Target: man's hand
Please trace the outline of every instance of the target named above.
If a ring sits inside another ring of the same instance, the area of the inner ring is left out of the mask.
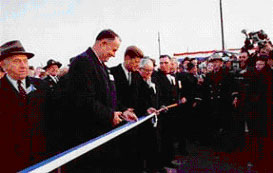
[[[188,100],[184,97],[180,99],[180,102],[183,104],[185,104],[187,101]]]
[[[194,109],[197,105],[197,102],[194,102],[192,106]]]
[[[123,120],[124,119],[126,121],[130,121],[128,122],[134,121],[138,121],[138,119],[134,112],[133,113],[133,109],[132,108],[128,108],[127,110],[123,112],[121,116]]]
[[[151,107],[147,109],[147,113],[150,114],[155,113],[157,116],[159,113],[159,111],[152,107]]]
[[[200,85],[204,83],[204,79],[202,78],[198,78],[198,83],[197,81],[198,85]]]
[[[236,109],[238,107],[239,101],[237,97],[235,97],[232,103],[232,104]]]
[[[112,123],[113,126],[115,126],[122,122],[122,119],[120,117],[122,114],[122,112],[114,112]]]

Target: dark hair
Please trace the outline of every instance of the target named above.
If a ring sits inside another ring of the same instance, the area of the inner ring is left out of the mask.
[[[128,56],[132,59],[137,57],[142,58],[144,57],[143,53],[140,49],[135,46],[130,46],[126,49],[125,54],[125,56]]]
[[[104,39],[108,39],[113,40],[116,38],[119,38],[120,40],[120,38],[115,32],[110,29],[105,29],[107,30],[102,30],[98,35],[96,38],[96,42],[97,41]]]
[[[30,70],[34,70],[34,67],[33,66],[29,66],[29,67]]]
[[[5,72],[1,66],[0,67],[0,72]]]
[[[269,57],[265,55],[260,55],[262,56],[258,56],[255,60],[256,61],[265,61],[266,62],[267,61]]]
[[[190,61],[187,65],[187,70],[189,71],[195,67],[196,66],[192,63]]]
[[[171,59],[172,58],[168,55],[160,55],[159,59],[167,57],[167,58]]]
[[[198,60],[197,58],[192,58],[188,61],[193,62],[195,60],[199,61]]]
[[[185,57],[182,61],[183,64],[185,61],[190,61],[190,58],[189,57]]]

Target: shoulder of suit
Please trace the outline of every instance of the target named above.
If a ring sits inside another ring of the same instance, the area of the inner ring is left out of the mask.
[[[37,89],[40,88],[47,88],[48,84],[47,85],[47,81],[37,78],[32,77],[28,77],[28,79],[31,85],[34,85]]]
[[[112,71],[117,71],[121,69],[122,69],[121,64],[119,64],[119,65],[111,67],[112,68],[108,68]]]
[[[49,76],[47,76],[42,79],[43,80],[47,81],[51,79]]]
[[[31,84],[32,83],[45,83],[45,81],[39,78],[31,77],[27,77]],[[48,77],[49,77],[49,76],[48,75]]]
[[[8,84],[9,82],[6,76],[7,75],[3,76],[0,80],[0,88],[3,86]]]
[[[109,68],[111,72],[114,72],[118,70],[119,65],[115,66]]]

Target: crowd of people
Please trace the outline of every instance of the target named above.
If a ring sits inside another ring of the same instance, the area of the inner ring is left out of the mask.
[[[34,54],[25,51],[20,41],[11,41],[4,44],[0,47],[0,64],[1,68],[0,91],[1,98],[0,115],[2,122],[0,133],[2,141],[0,145],[3,150],[4,164],[3,171],[16,172],[105,133],[128,122],[137,121],[140,117],[154,113],[156,116],[150,121],[145,122],[139,126],[62,167],[62,172],[123,172],[165,172],[164,167],[174,167],[175,154],[184,156],[188,154],[186,147],[187,141],[210,147],[221,156],[229,157],[232,164],[244,167],[251,166],[255,170],[269,170],[272,162],[272,105],[273,45],[269,40],[251,50],[242,47],[241,52],[224,59],[218,53],[201,61],[195,58],[185,58],[180,62],[174,57],[167,55],[160,55],[158,68],[154,57],[145,56],[141,49],[136,46],[128,46],[124,54],[124,61],[115,67],[108,68],[105,64],[118,50],[122,41],[119,35],[109,29],[101,31],[97,36],[94,45],[89,47],[86,51],[70,59],[69,68],[60,69],[63,64],[50,58],[45,67],[34,68],[28,64],[28,59],[33,58]],[[178,106],[167,109],[176,102]]]

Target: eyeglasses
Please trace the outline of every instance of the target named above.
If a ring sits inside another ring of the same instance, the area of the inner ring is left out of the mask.
[[[153,72],[153,69],[149,69],[141,68],[139,69],[146,73],[150,73]]]

